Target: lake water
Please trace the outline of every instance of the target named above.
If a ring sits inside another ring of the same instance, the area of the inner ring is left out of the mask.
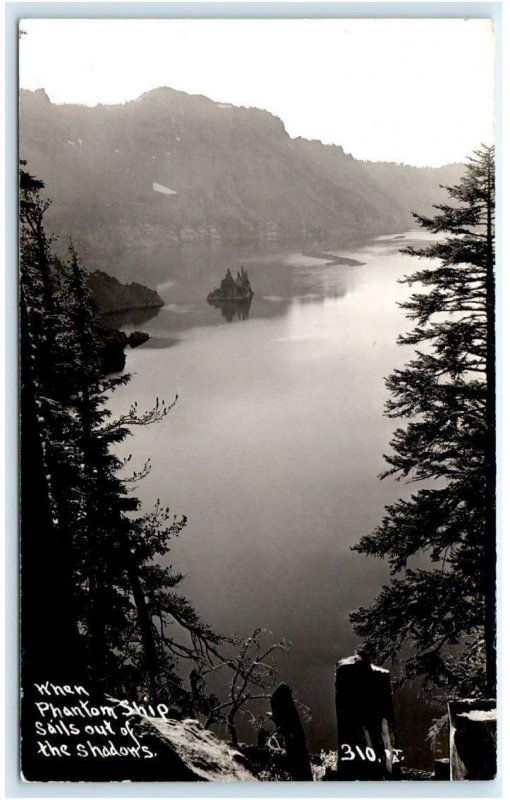
[[[146,345],[128,352],[127,367],[133,376],[129,385],[115,394],[111,405],[117,414],[136,398],[141,408],[151,406],[157,397],[170,401],[178,394],[177,406],[161,424],[136,429],[121,451],[134,453],[131,466],[140,466],[150,456],[153,470],[136,490],[147,510],[158,497],[178,515],[187,514],[188,525],[172,548],[171,563],[188,576],[181,588],[205,620],[219,631],[247,635],[258,625],[292,641],[291,652],[281,660],[281,676],[313,713],[307,732],[313,746],[335,747],[334,661],[351,653],[357,644],[348,620],[349,611],[371,601],[389,574],[384,562],[351,552],[350,547],[379,523],[385,505],[410,492],[407,486],[379,478],[394,423],[382,415],[386,392],[383,378],[409,358],[409,351],[395,344],[397,336],[410,325],[397,305],[410,290],[396,281],[417,268],[417,260],[398,252],[405,243],[426,238],[422,232],[409,232],[404,238],[382,237],[354,251],[339,250],[337,254],[363,263],[355,265],[334,264],[297,253],[244,256],[241,262],[235,253],[191,256],[176,265],[159,257],[155,279],[146,282],[158,289],[166,304],[152,319],[125,325],[126,330],[141,328],[153,337]],[[233,314],[209,306],[204,298],[230,267],[234,274],[243,262],[255,293],[250,308]],[[420,705],[401,700],[401,746],[410,750],[408,761],[419,766],[429,759],[422,734],[430,715]],[[150,273],[150,256],[145,255],[143,272]]]

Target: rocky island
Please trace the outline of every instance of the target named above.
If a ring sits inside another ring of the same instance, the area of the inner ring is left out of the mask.
[[[240,271],[238,271],[235,280],[228,268],[224,279],[221,282],[220,287],[210,292],[207,296],[207,301],[212,304],[220,302],[238,302],[245,303],[251,301],[253,294],[248,277],[249,276],[242,265]]]

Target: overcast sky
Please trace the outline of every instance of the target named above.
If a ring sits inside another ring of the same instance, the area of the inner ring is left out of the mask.
[[[126,102],[159,85],[205,95],[216,101],[264,108],[281,117],[289,134],[340,144],[357,158],[395,161],[432,166],[462,159],[482,142],[492,143],[494,78],[492,27],[488,20],[327,20],[24,20],[21,25],[26,34],[20,41],[20,81],[22,88],[44,88],[53,102],[88,104]]]

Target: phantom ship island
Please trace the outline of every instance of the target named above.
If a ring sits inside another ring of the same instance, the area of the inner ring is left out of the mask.
[[[253,294],[248,276],[242,265],[240,271],[238,271],[235,280],[228,268],[225,276],[222,280],[219,288],[213,290],[207,296],[207,302],[211,305],[220,309],[225,319],[230,322],[235,318],[240,319],[247,319]]]

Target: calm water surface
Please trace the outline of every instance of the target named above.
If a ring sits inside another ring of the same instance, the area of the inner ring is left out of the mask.
[[[116,414],[136,398],[141,408],[151,406],[156,398],[180,399],[171,414],[158,425],[140,429],[122,447],[123,454],[132,452],[134,467],[151,457],[152,473],[136,489],[147,510],[158,497],[177,514],[187,514],[189,523],[172,549],[171,563],[187,575],[183,590],[206,621],[220,631],[247,635],[260,625],[293,642],[290,654],[282,659],[282,677],[313,711],[308,733],[314,746],[335,746],[333,671],[336,659],[349,655],[357,644],[347,619],[350,611],[371,601],[389,574],[383,562],[353,553],[349,548],[379,522],[385,506],[409,490],[391,480],[378,481],[394,423],[381,415],[386,395],[383,378],[409,358],[409,351],[394,344],[397,337],[409,324],[396,304],[410,291],[396,280],[416,269],[417,261],[398,252],[404,240],[384,236],[357,250],[337,253],[360,262],[357,266],[336,264],[295,253],[237,260],[232,254],[207,261],[205,256],[175,266],[158,263],[158,290],[167,305],[152,319],[126,325],[125,329],[142,328],[153,337],[147,344],[128,353],[127,369],[134,375],[128,386],[116,393],[111,403]],[[250,307],[234,314],[210,307],[204,299],[229,267],[235,273],[242,262],[247,269],[255,295]],[[409,761],[422,762],[414,735],[423,721],[418,708],[403,706],[402,738],[414,749]],[[405,242],[425,239],[421,232],[410,232]]]

